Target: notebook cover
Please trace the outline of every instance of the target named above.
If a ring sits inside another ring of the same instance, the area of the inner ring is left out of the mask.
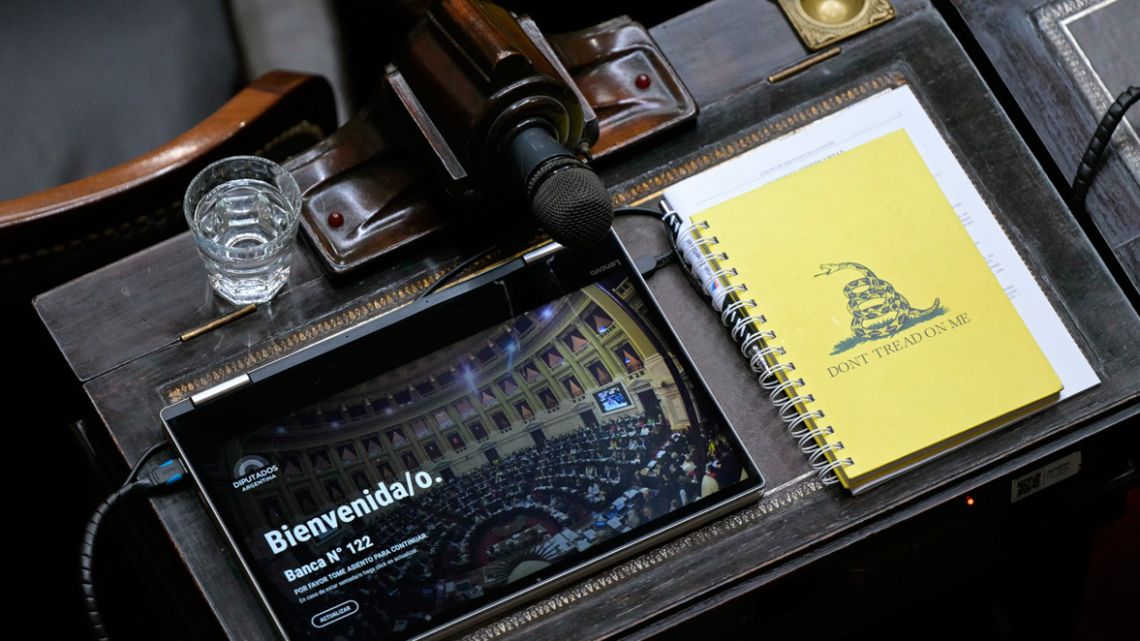
[[[771,344],[782,346],[804,384],[793,392],[815,398],[806,408],[825,412],[816,425],[836,430],[820,444],[843,445],[834,455],[854,462],[838,471],[845,486],[851,487],[859,477],[883,475],[883,469],[909,458],[932,456],[974,430],[1059,393],[1061,383],[954,212],[904,130],[899,130],[720,204],[693,218],[706,221],[728,258],[723,264],[738,271],[729,282],[745,285],[768,322],[762,328],[777,333]]]

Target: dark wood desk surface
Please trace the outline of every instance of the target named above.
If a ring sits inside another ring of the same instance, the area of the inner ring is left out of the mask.
[[[1086,47],[1094,47],[1101,77],[1093,78],[1087,71],[1084,55],[1068,44],[1063,51],[1054,44],[1039,20],[1044,11],[1053,17],[1054,32],[1058,17],[1070,16],[1098,4],[1090,0],[1005,0],[998,2],[983,0],[952,0],[953,7],[995,71],[1032,130],[1030,134],[1038,137],[1047,156],[1041,160],[1053,164],[1066,184],[1071,183],[1078,164],[1106,107],[1094,108],[1087,95],[1094,83],[1112,84],[1103,94],[1115,96],[1129,84],[1140,84],[1140,31],[1131,30],[1131,40],[1092,37],[1074,30]],[[1088,195],[1087,210],[1136,287],[1140,288],[1140,170],[1130,170],[1115,147],[1108,155]],[[1130,30],[1140,21],[1140,4],[1123,2],[1112,5],[1113,15],[1089,15],[1093,18],[1121,21],[1119,12],[1125,12]],[[1134,107],[1129,114],[1131,123],[1140,123],[1140,112]],[[1110,31],[1101,23],[1097,34]]]
[[[755,589],[830,553],[987,483],[1007,476],[1137,412],[1133,402],[1140,391],[1140,321],[988,91],[939,15],[920,0],[897,0],[898,19],[845,44],[842,55],[785,82],[770,86],[762,78],[806,54],[782,16],[770,2],[717,0],[654,28],[653,33],[693,92],[703,109],[698,124],[602,168],[618,200],[629,200],[748,147],[794,123],[796,115],[771,117],[827,97],[832,105],[875,87],[873,78],[903,72],[926,103],[1103,380],[1102,385],[856,498],[818,483],[710,309],[695,294],[676,267],[652,276],[650,286],[768,479],[769,494],[757,504],[560,591],[470,633],[472,639],[582,639],[615,636],[642,638],[741,592]],[[121,454],[130,461],[162,437],[157,416],[164,404],[391,307],[399,283],[438,270],[456,250],[429,246],[371,274],[335,286],[325,279],[305,247],[285,295],[249,316],[187,343],[178,343],[177,335],[229,310],[212,297],[191,240],[185,234],[39,297],[36,307],[83,384]],[[271,628],[192,491],[153,500],[158,519],[228,636],[242,639],[272,638]],[[664,248],[662,232],[649,221],[622,219],[617,228],[635,256]]]

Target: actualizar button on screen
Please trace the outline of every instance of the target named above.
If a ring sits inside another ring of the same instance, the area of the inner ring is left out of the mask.
[[[321,628],[358,612],[360,607],[355,600],[349,600],[330,608],[315,615],[311,619],[312,626],[316,628]]]

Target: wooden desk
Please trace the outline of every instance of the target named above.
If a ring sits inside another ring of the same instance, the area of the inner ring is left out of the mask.
[[[952,0],[952,10],[962,22],[961,31],[976,42],[996,80],[1010,96],[1009,108],[1017,111],[1026,124],[1022,134],[1037,138],[1044,153],[1041,161],[1053,167],[1061,184],[1071,184],[1078,164],[1101,117],[1114,97],[1130,85],[1140,84],[1140,6],[1130,2],[1118,2],[1108,5],[1090,0],[1005,0],[999,3],[982,0]],[[1136,288],[1140,286],[1140,139],[1122,126],[1088,195],[1087,206],[1092,219]],[[1133,107],[1127,118],[1134,128],[1140,128],[1140,111]],[[1071,29],[1063,24],[1080,14],[1085,16]]]
[[[952,144],[1104,381],[1100,386],[856,498],[818,483],[710,309],[698,298],[676,267],[655,274],[649,284],[768,479],[769,494],[762,502],[547,597],[470,634],[475,639],[582,639],[617,636],[640,639],[736,595],[754,590],[828,555],[988,483],[1000,481],[1134,415],[1140,386],[1140,321],[937,13],[921,0],[897,0],[898,19],[843,45],[843,55],[775,86],[761,79],[806,54],[773,4],[748,0],[717,0],[652,30],[702,107],[698,124],[602,168],[617,201],[629,201],[755,144],[795,123],[796,115],[771,117],[808,103],[821,110],[875,87],[876,76],[904,72],[947,133]],[[285,295],[252,315],[183,344],[177,335],[226,311],[211,295],[190,239],[184,235],[41,296],[35,304],[101,416],[119,453],[130,461],[162,437],[156,415],[165,403],[390,308],[394,280],[436,271],[456,250],[426,247],[417,259],[408,255],[374,273],[334,286],[322,276],[306,248]],[[270,627],[192,491],[153,500],[158,518],[227,636],[237,639],[272,638]],[[617,227],[635,256],[664,248],[662,232],[648,221],[622,220]]]

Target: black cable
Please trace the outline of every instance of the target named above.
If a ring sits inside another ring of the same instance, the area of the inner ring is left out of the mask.
[[[647,278],[661,268],[677,261],[676,254],[671,250],[656,256],[644,255],[634,260],[635,265],[643,278]]]
[[[672,249],[655,257],[655,263],[652,271],[654,271],[670,264],[677,262],[677,255]]]
[[[417,296],[416,302],[420,301],[436,291],[444,284],[452,279],[476,261],[490,253],[501,245],[503,241],[498,241],[493,244],[482,251],[476,253],[465,259],[442,275]]]
[[[94,565],[95,545],[99,528],[110,511],[125,498],[138,494],[165,488],[176,483],[184,477],[185,469],[177,459],[169,459],[153,469],[144,478],[139,478],[142,468],[157,452],[166,447],[167,443],[159,443],[148,449],[138,460],[131,470],[125,483],[98,506],[85,527],[80,553],[80,583],[86,614],[96,639],[100,641],[109,641],[109,636],[103,621],[96,597],[94,582]]]
[[[85,528],[80,554],[80,581],[86,614],[96,639],[100,641],[109,641],[109,636],[102,620],[102,615],[97,602],[94,584],[94,550],[97,533],[104,518],[120,500],[151,487],[144,481],[134,481],[121,487],[98,506]]]
[[[168,446],[167,442],[159,442],[147,449],[139,458],[128,474],[127,481],[128,483],[137,479],[139,472],[144,464],[158,451]]]
[[[1140,86],[1133,86],[1120,94],[1104,115],[1092,137],[1079,164],[1072,185],[1073,207],[1080,210],[1084,209],[1088,191],[1095,176],[1102,162],[1112,136],[1122,121],[1127,110],[1140,100]]]
[[[656,256],[640,256],[634,261],[642,277],[647,278],[661,268],[678,261],[675,249]],[[664,215],[661,211],[649,207],[631,206],[618,208],[614,210],[615,217],[624,216],[643,216],[652,218],[664,224]]]

